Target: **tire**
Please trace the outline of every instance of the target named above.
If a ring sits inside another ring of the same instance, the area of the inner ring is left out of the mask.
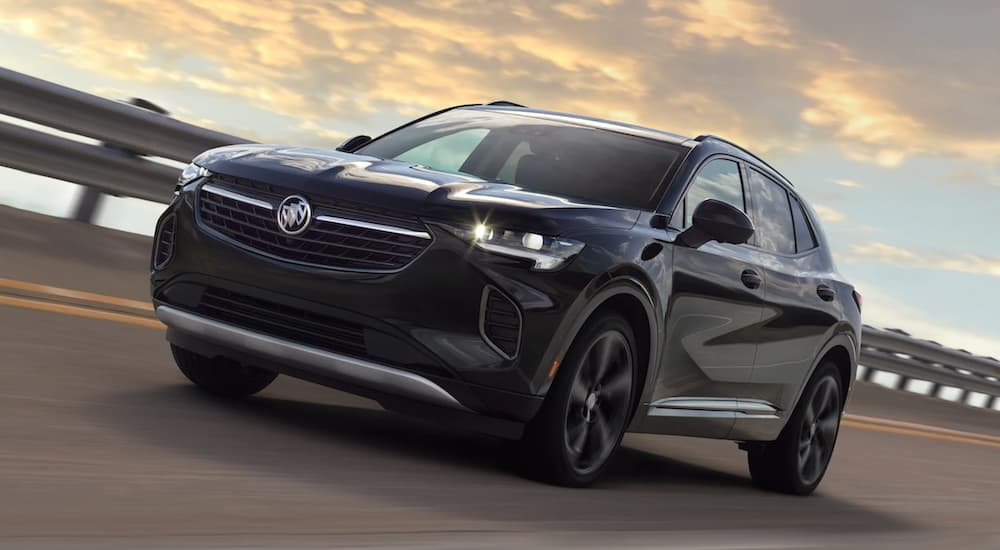
[[[620,443],[631,415],[636,382],[636,341],[632,330],[625,318],[613,313],[606,313],[590,319],[573,342],[562,363],[539,413],[528,425],[520,447],[521,463],[531,477],[554,484],[571,487],[582,487],[590,484],[600,477]]]
[[[209,358],[197,354],[188,350],[171,345],[171,350],[176,364],[182,373],[199,388],[213,395],[229,398],[243,398],[257,393],[265,388],[276,379],[277,373],[254,367],[245,366],[235,361],[221,357]]]
[[[838,370],[832,362],[825,362],[819,366],[807,386],[792,415],[777,439],[772,442],[750,444],[748,455],[748,465],[754,485],[766,490],[798,495],[810,495],[822,480],[832,457],[836,442],[844,403],[842,385]]]

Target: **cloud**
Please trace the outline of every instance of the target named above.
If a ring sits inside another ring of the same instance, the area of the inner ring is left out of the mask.
[[[814,204],[812,206],[819,218],[825,222],[834,223],[843,221],[847,218],[845,214],[833,208],[820,204]]]
[[[675,24],[683,31],[676,36],[674,43],[679,46],[692,46],[696,40],[701,40],[712,48],[725,47],[733,41],[740,41],[750,46],[774,48],[790,48],[794,47],[790,40],[792,33],[784,19],[766,5],[746,0],[702,0],[695,2],[667,2],[652,0],[649,5],[655,10],[676,10],[681,19],[664,16],[659,21],[662,26],[666,23]]]
[[[729,137],[763,153],[780,155],[832,141],[852,158],[893,168],[914,155],[946,154],[980,160],[1000,157],[1000,122],[989,91],[1000,87],[1000,76],[988,65],[970,65],[978,55],[956,55],[959,74],[922,43],[924,31],[900,35],[894,10],[870,8],[872,22],[842,21],[840,13],[820,3],[786,6],[781,1],[725,0],[622,2],[618,0],[592,0],[546,4],[523,0],[496,3],[449,0],[315,2],[231,0],[99,0],[57,1],[0,0],[3,32],[37,41],[53,52],[51,60],[106,79],[143,83],[169,94],[193,90],[289,117],[292,127],[334,120],[341,126],[377,120],[389,127],[414,115],[457,103],[509,99],[533,106],[627,120],[690,135],[711,131]],[[887,58],[876,46],[886,31],[908,45]],[[928,8],[911,16],[933,22],[935,10]],[[217,118],[213,112],[193,112],[192,118]],[[0,60],[20,59],[8,51]],[[933,61],[935,72],[919,70]],[[950,17],[956,10],[941,5]]]
[[[905,158],[906,150],[913,147],[900,142],[909,137],[925,133],[923,125],[911,116],[902,112],[888,100],[868,92],[869,88],[860,86],[860,82],[880,78],[878,74],[855,73],[846,71],[833,72],[824,68],[802,92],[814,102],[801,113],[802,119],[811,125],[830,128],[837,137],[850,144],[847,153],[857,159],[873,161],[882,166],[891,167],[899,165]]]
[[[906,267],[952,271],[1000,277],[1000,257],[992,257],[973,254],[949,254],[918,252],[880,242],[870,242],[852,245],[849,253],[843,257],[849,261],[872,260],[882,263]]]
[[[801,113],[802,120],[813,126],[827,129],[841,142],[846,153],[854,159],[872,162],[884,167],[897,167],[910,155],[943,153],[971,158],[991,161],[1000,155],[1000,135],[984,138],[978,138],[961,135],[942,135],[939,130],[928,128],[927,123],[883,91],[897,83],[897,79],[892,72],[878,67],[867,67],[853,63],[839,68],[821,67],[816,70],[816,75],[802,91],[812,102]]]
[[[864,186],[857,181],[844,179],[836,179],[831,181],[835,184],[843,187],[852,188],[860,188]]]

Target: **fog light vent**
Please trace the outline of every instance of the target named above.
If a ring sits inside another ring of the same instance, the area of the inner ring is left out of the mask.
[[[158,270],[163,268],[169,263],[173,256],[176,230],[175,216],[170,214],[161,224],[157,232],[155,240],[155,246],[153,258],[153,267]]]
[[[484,290],[481,305],[480,332],[485,341],[496,351],[509,360],[518,354],[522,322],[521,314],[516,304],[509,298],[494,287],[488,287]]]

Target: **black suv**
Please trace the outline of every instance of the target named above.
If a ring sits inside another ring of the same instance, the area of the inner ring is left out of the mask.
[[[536,476],[562,485],[583,486],[599,476],[626,431],[731,439],[748,451],[751,478],[763,488],[807,495],[819,484],[830,459],[859,354],[861,298],[836,271],[815,215],[784,176],[746,150],[715,136],[686,137],[626,124],[500,103],[455,107],[421,118],[374,139],[357,135],[335,150],[269,145],[234,145],[202,153],[183,171],[174,200],[158,223],[152,260],[152,295],[179,368],[196,385],[218,395],[247,396],[262,390],[281,373],[371,397],[388,409],[439,418],[524,442],[520,456]]]

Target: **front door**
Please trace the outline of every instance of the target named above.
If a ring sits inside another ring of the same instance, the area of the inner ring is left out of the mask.
[[[711,241],[696,249],[674,245],[672,291],[666,314],[665,333],[658,373],[652,393],[650,407],[640,429],[663,433],[717,437],[725,437],[729,434],[751,381],[755,359],[765,286],[764,273],[755,263],[758,253],[752,246],[725,244]],[[670,224],[681,230],[689,226],[693,210],[701,201],[710,198],[726,202],[746,212],[748,207],[739,164],[728,158],[714,158],[700,168]]]

